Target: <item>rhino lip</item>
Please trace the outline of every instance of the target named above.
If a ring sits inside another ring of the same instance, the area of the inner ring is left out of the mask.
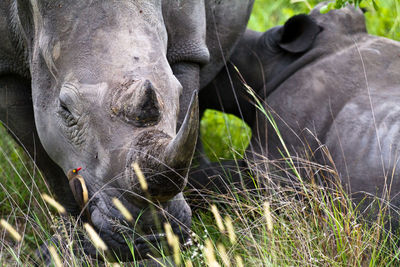
[[[140,231],[135,230],[134,227],[123,218],[109,209],[105,210],[103,208],[108,206],[104,206],[99,203],[105,199],[96,197],[89,202],[90,216],[101,216],[101,224],[95,222],[91,222],[92,225],[100,235],[103,240],[108,246],[111,251],[121,259],[127,260],[131,260],[135,258],[145,259],[150,257],[147,255],[160,256],[160,246],[167,244],[166,234],[163,232],[154,232],[140,233]],[[190,222],[188,226],[184,221],[179,220],[180,222],[173,227],[173,232],[178,235],[182,248],[186,248],[192,244],[192,241],[190,237]],[[96,251],[93,247],[86,250],[89,255],[96,255]],[[180,226],[186,230],[180,231],[175,228]],[[133,245],[133,251],[131,249]]]
[[[166,234],[164,233],[157,233],[159,234],[148,235],[144,235],[137,238],[133,240],[134,245],[154,244],[166,243],[167,241]],[[181,246],[185,248],[189,247],[191,246],[193,242],[189,235],[183,241],[185,242],[181,242]]]
[[[140,235],[132,229],[127,229],[127,227],[123,225],[123,230],[117,231],[113,233],[108,232],[102,233],[108,236],[112,240],[108,239],[106,242],[114,253],[118,258],[126,260],[131,260],[135,258],[142,259],[148,259],[150,254],[151,256],[158,257],[162,255],[166,255],[172,251],[169,250],[168,241],[165,232],[160,233],[144,234]],[[185,233],[184,237],[181,235],[179,235],[179,239],[181,248],[184,249],[189,248],[192,244],[192,240],[189,233]],[[161,247],[168,248],[168,251],[160,250]],[[130,250],[130,245],[128,244],[132,244],[134,249]],[[119,235],[116,238],[116,232]]]
[[[145,234],[139,235],[139,233],[135,233],[134,229],[128,227],[124,225],[126,223],[116,222],[114,219],[112,223],[114,228],[118,228],[114,231],[121,235],[125,237],[133,236],[131,235],[133,234],[137,236],[137,237],[129,239],[125,240],[131,242],[136,246],[137,245],[153,244],[152,245],[156,244],[160,244],[167,241],[166,233],[165,232],[157,233]],[[185,231],[185,236],[183,239],[181,234],[180,236],[180,240],[181,244],[183,247],[187,247],[191,245],[192,244],[192,240],[190,237],[190,230],[186,233]],[[126,241],[124,244],[127,245]]]

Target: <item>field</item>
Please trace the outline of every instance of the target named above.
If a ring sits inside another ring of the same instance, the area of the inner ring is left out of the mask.
[[[175,260],[187,266],[202,266],[206,264],[213,266],[389,266],[400,266],[399,242],[396,233],[392,234],[383,227],[386,216],[386,207],[379,207],[379,214],[378,218],[368,222],[361,216],[338,183],[330,189],[324,188],[314,182],[317,177],[302,175],[306,173],[312,174],[322,170],[329,172],[331,181],[337,181],[338,177],[326,167],[308,162],[306,171],[299,172],[290,160],[286,174],[293,178],[290,185],[284,180],[272,173],[261,173],[264,180],[264,186],[255,192],[241,191],[223,195],[214,194],[208,199],[209,211],[196,211],[193,216],[194,245],[178,254]],[[0,227],[0,266],[25,266],[30,257],[40,244],[50,239],[56,228],[64,227],[58,218],[58,212],[42,200],[41,193],[51,194],[41,174],[35,167],[32,160],[15,143],[7,134],[5,129],[0,126],[0,218],[9,222],[21,235],[20,242],[14,239]],[[240,119],[214,110],[207,110],[201,122],[201,135],[206,145],[205,149],[211,160],[237,158],[248,144],[249,129]],[[320,1],[257,0],[248,27],[261,31],[280,24],[293,15],[307,12]],[[365,5],[368,31],[372,34],[388,37],[400,41],[400,4],[395,0],[377,0],[378,11],[371,5]],[[66,266],[103,265],[112,266],[111,262],[99,263],[87,258],[80,259],[71,250],[55,252]],[[171,247],[177,249],[172,242]]]

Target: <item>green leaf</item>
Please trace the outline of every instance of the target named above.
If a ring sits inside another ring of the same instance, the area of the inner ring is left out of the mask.
[[[324,6],[320,8],[320,12],[321,14],[325,14],[329,12],[330,10],[328,6],[329,5],[324,5]]]
[[[373,6],[376,11],[379,11],[379,7],[376,2],[377,1],[373,0],[372,1]]]

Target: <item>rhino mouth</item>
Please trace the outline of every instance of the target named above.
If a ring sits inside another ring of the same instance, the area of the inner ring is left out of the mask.
[[[170,250],[167,245],[166,235],[164,231],[163,224],[168,221],[173,231],[179,238],[180,244],[184,247],[191,244],[190,234],[191,218],[191,211],[188,205],[181,195],[174,198],[166,203],[161,203],[156,210],[149,207],[138,207],[124,201],[124,203],[134,218],[133,222],[127,222],[120,212],[114,207],[109,196],[95,196],[89,203],[89,209],[92,225],[106,244],[112,255],[117,259],[127,261],[136,259],[148,259],[150,254],[153,257],[158,257],[169,254]],[[84,248],[88,255],[97,256],[98,252],[89,241]]]

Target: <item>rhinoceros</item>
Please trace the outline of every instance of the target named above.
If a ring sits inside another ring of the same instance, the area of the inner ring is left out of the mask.
[[[271,123],[267,123],[266,116],[257,112],[252,95],[248,93],[247,86],[251,87],[260,100],[267,102],[265,109],[271,111],[282,138],[291,155],[304,157],[306,152],[313,155],[313,160],[336,169],[344,186],[351,194],[356,203],[371,204],[370,200],[363,200],[368,195],[385,200],[398,210],[400,206],[400,167],[399,159],[400,125],[399,121],[400,83],[400,42],[367,34],[363,11],[350,6],[340,10],[334,10],[325,15],[320,13],[320,4],[307,15],[298,15],[291,18],[282,26],[277,26],[264,33],[247,30],[236,48],[226,68],[205,88],[200,92],[200,113],[206,108],[220,109],[243,118],[253,130],[253,136],[247,154],[250,159],[258,159],[260,154],[272,160],[279,159],[286,154],[276,130]],[[213,181],[208,177],[224,175],[214,164],[208,163],[193,171],[193,182],[204,186],[211,182],[222,184],[221,179],[217,178]],[[247,168],[245,162],[233,163],[232,177],[240,181],[234,171],[239,167]],[[333,166],[322,150],[322,144],[327,147],[333,160]],[[395,211],[392,222],[396,223],[398,219]],[[230,162],[223,162],[224,167],[232,166]]]
[[[88,211],[91,217],[82,219],[91,222],[107,245],[121,258],[146,258],[152,244],[156,245],[164,236],[163,230],[156,226],[169,221],[174,232],[181,237],[181,242],[186,242],[191,222],[191,211],[181,193],[187,182],[187,171],[192,159],[198,133],[198,91],[212,80],[223,66],[245,29],[254,0],[189,0],[179,1],[157,0],[105,1],[3,0],[0,4],[0,119],[18,141],[28,151],[46,178],[59,202],[74,216],[81,213],[70,190],[66,174],[79,166],[89,194]],[[131,232],[123,231],[119,223],[125,219],[111,202],[114,197],[118,198],[138,222],[140,233],[130,224]],[[136,162],[146,177],[148,190],[143,190],[132,167]],[[124,239],[130,235],[135,249],[133,256]],[[155,214],[148,208],[155,202]],[[89,254],[95,252],[87,248]]]

